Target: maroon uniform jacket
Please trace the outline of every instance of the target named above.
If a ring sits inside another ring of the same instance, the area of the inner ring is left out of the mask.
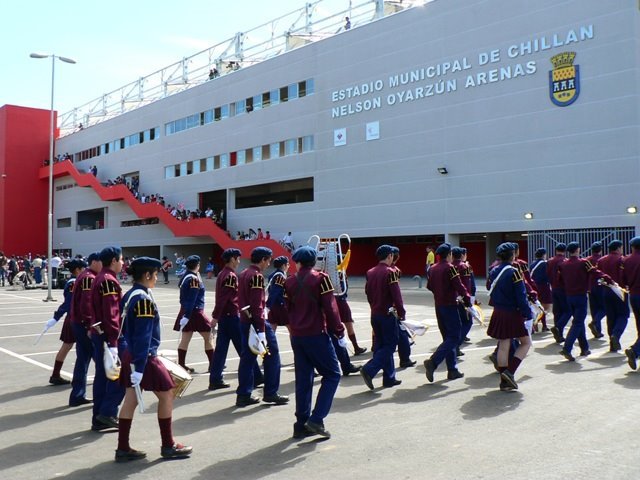
[[[608,281],[610,280],[608,276],[604,274],[585,259],[572,256],[565,262],[559,265],[558,270],[559,280],[567,296],[578,295],[586,295],[589,289],[590,282],[592,278],[598,279],[603,278]]]
[[[522,277],[524,281],[526,292],[528,295],[533,294],[537,297],[537,291],[535,287],[535,283],[531,278],[528,264],[526,261],[519,258],[516,258],[514,261],[513,266],[518,270]]]
[[[87,268],[77,277],[74,287],[71,308],[72,315],[71,318],[73,323],[82,324],[88,331],[90,327],[94,322],[93,315],[91,291],[96,275],[91,269]]]
[[[399,271],[381,262],[374,267],[368,270],[366,274],[365,292],[370,306],[372,315],[388,315],[391,307],[395,308],[399,318],[404,320],[406,313],[404,307],[399,284]]]
[[[548,260],[547,265],[547,276],[551,284],[552,289],[558,289],[562,290],[563,287],[560,281],[559,274],[559,266],[567,260],[564,254],[560,253]]]
[[[465,300],[465,304],[470,303],[470,296],[463,284],[456,268],[450,263],[445,260],[431,266],[427,288],[434,293],[435,306],[457,306],[457,296],[462,296]]]
[[[624,270],[623,271],[623,284],[628,286],[630,295],[640,295],[640,252],[634,252],[623,259]]]
[[[224,316],[233,316],[237,317],[239,315],[238,294],[238,278],[234,270],[225,266],[219,274],[216,281],[215,300],[215,306],[211,316],[217,320]]]
[[[334,288],[328,275],[322,272],[318,272],[310,267],[302,267],[296,274],[286,279],[284,286],[288,314],[287,318],[291,336],[313,336],[328,332],[339,338],[344,337],[344,327],[341,321],[336,301],[333,294]]]
[[[622,273],[624,268],[623,263],[623,256],[617,252],[612,252],[598,260],[597,264],[597,268],[610,277],[614,281],[623,287],[626,285],[624,282]]]
[[[240,314],[240,321],[244,323],[252,323],[257,332],[265,332],[265,326],[264,310],[265,306],[265,283],[264,278],[258,266],[253,264],[242,271],[238,278],[238,302],[240,309],[246,306],[250,307],[247,312],[251,314],[243,313]]]
[[[120,329],[120,304],[122,296],[122,290],[114,272],[107,268],[103,268],[96,276],[92,286],[91,295],[94,319],[94,323],[101,322],[100,327],[105,334],[107,343],[109,347],[117,347],[118,337]],[[99,333],[93,328],[92,332]]]
[[[592,265],[597,266],[598,262],[602,257],[602,253],[595,253],[590,256],[586,258]],[[597,286],[597,279],[592,279],[590,282],[590,286],[589,291],[591,292],[592,289],[596,286]]]

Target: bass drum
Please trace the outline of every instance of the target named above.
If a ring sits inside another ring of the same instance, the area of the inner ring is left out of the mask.
[[[156,358],[165,366],[177,387],[173,388],[175,398],[181,398],[193,379],[193,378],[183,367],[163,356],[159,355]]]

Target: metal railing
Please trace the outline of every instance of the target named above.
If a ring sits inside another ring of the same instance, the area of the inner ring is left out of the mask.
[[[617,239],[623,242],[625,252],[628,252],[629,241],[635,236],[635,227],[629,226],[627,227],[620,227],[581,229],[554,230],[528,232],[528,258],[532,261],[535,257],[535,251],[539,248],[545,248],[549,258],[553,256],[555,251],[555,246],[559,243],[567,243],[575,241],[581,245],[581,255],[584,257],[591,255],[591,246],[593,242],[600,241],[603,245],[603,252],[606,253],[608,243],[613,240]]]
[[[324,11],[323,5],[332,0],[317,0],[308,3],[302,8],[281,16],[246,32],[239,32],[233,37],[192,55],[88,102],[59,116],[60,135],[64,136],[86,127],[96,124],[211,80],[216,81],[210,70],[215,68],[220,76],[229,74],[294,49],[345,31],[345,17],[349,17],[352,29],[400,11],[435,0],[364,0],[354,5],[352,1],[343,1],[347,6],[338,12],[330,13]]]

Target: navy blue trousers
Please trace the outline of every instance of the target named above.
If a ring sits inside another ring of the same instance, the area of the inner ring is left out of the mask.
[[[104,347],[104,340],[102,335],[92,335],[91,339],[93,346],[93,358],[95,365],[95,375],[93,383],[93,415],[92,422],[95,423],[95,416],[100,415],[111,417],[117,417],[118,408],[124,397],[125,392],[125,388],[121,386],[118,380],[113,381],[108,379],[105,374],[103,359]]]
[[[586,327],[585,325],[587,313],[587,295],[570,295],[565,297],[570,310],[570,314],[573,318],[571,325],[565,340],[564,349],[569,352],[571,351],[576,340],[577,340],[582,351],[588,350],[589,346],[586,335]]]
[[[459,347],[463,342],[465,337],[467,337],[473,325],[472,319],[470,315],[464,306],[465,305],[458,305],[458,310],[459,316],[461,320],[461,325],[460,340]]]
[[[275,333],[269,323],[265,321],[265,332],[267,347],[270,353],[264,356],[263,360],[264,372],[264,396],[268,396],[275,395],[278,391],[280,383],[280,371],[281,367],[278,344]],[[257,357],[248,347],[249,323],[240,323],[241,337],[241,350],[238,371],[238,386],[236,391],[237,395],[250,395],[254,388],[255,376],[255,372],[254,368]]]
[[[438,347],[431,357],[436,367],[445,360],[448,370],[456,370],[457,366],[456,359],[457,349],[460,344],[462,327],[461,320],[459,314],[458,307],[455,305],[451,306],[436,306],[436,315],[439,329],[443,338],[443,342]]]
[[[406,362],[410,361],[411,349],[411,339],[407,331],[400,328],[399,327],[398,347],[397,345],[398,355],[401,362]]]
[[[291,343],[294,355],[295,373],[296,422],[293,428],[302,429],[304,424],[309,420],[315,423],[322,424],[329,412],[340,380],[340,372],[335,350],[328,334],[322,334],[315,336],[301,337],[291,336]],[[314,369],[321,375],[321,382],[313,411],[311,410],[314,376]]]
[[[372,315],[371,320],[371,324],[374,331],[375,341],[373,348],[374,352],[373,357],[363,366],[363,370],[372,378],[381,370],[383,371],[383,384],[391,384],[395,379],[395,368],[393,355],[398,345],[399,335],[399,328],[397,319],[392,315]]]
[[[86,398],[87,376],[88,370],[93,354],[93,344],[87,334],[87,331],[83,325],[71,322],[71,326],[75,340],[76,358],[73,375],[72,384],[72,388],[69,399],[69,404],[72,405]]]
[[[635,356],[640,356],[640,295],[630,295],[631,308],[633,312],[635,319],[636,327],[638,334],[637,340],[631,347],[637,355]]]
[[[609,336],[615,335],[619,340],[626,329],[630,312],[627,296],[625,294],[625,301],[622,301],[610,288],[606,288],[604,295],[604,303],[607,319],[608,330]]]
[[[606,314],[604,302],[604,287],[597,285],[594,286],[589,294],[589,308],[592,321],[596,328],[599,333],[602,333],[602,329],[601,322],[605,315]]]
[[[224,316],[218,319],[216,342],[215,348],[210,367],[210,384],[219,383],[223,381],[223,371],[226,361],[230,344],[232,343],[238,355],[241,356],[242,346],[242,336],[240,326],[240,321],[238,316]],[[254,380],[263,380],[263,376],[258,364],[256,357],[253,365],[254,376]]]
[[[338,340],[335,336],[331,335],[330,334],[330,338],[338,361],[343,372],[348,371],[351,365],[351,361],[347,349],[344,347],[340,347]]]
[[[554,326],[562,333],[568,322],[571,317],[571,312],[567,301],[567,297],[564,291],[556,288],[552,290],[552,309],[554,317]]]

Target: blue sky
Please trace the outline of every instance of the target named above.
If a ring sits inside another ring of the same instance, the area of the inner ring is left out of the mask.
[[[9,104],[48,109],[50,104],[51,59],[29,59],[30,52],[52,53],[72,58],[78,62],[74,66],[56,61],[55,96],[55,109],[63,113],[148,74],[207,48],[233,36],[236,32],[247,31],[282,15],[303,7],[306,0],[187,0],[180,2],[141,0],[80,1],[76,0],[7,1],[3,6],[3,26],[0,32],[0,52],[3,63],[0,78],[0,106]],[[338,11],[349,8],[349,0],[324,0],[320,7],[325,11]]]

